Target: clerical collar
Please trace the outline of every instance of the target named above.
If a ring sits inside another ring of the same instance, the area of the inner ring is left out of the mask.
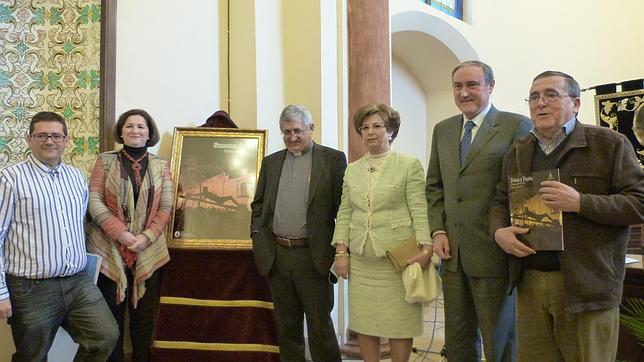
[[[295,152],[293,152],[287,149],[290,154],[296,157],[299,157],[304,155],[308,153],[312,150],[313,144],[313,142],[311,142],[310,145],[305,148],[301,151]]]

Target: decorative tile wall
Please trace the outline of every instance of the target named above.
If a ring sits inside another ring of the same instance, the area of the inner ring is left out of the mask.
[[[64,161],[79,168],[88,175],[98,152],[100,64],[100,0],[0,0],[0,168],[23,160],[29,152],[25,139],[31,117],[39,111],[53,111],[63,115],[67,122],[70,137],[69,146],[63,157]]]

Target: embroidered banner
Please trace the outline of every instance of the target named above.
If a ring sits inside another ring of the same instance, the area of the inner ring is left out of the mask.
[[[644,145],[640,143],[635,135],[633,128],[633,119],[635,114],[635,110],[644,103],[644,88],[638,90],[626,91],[600,95],[595,95],[595,107],[596,119],[599,125],[604,127],[608,127],[627,136],[636,151],[641,165],[644,169]]]

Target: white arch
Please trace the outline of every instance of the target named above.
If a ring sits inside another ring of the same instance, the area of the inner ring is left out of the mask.
[[[438,121],[458,112],[454,104],[451,88],[451,70],[462,61],[479,59],[478,53],[472,45],[472,29],[469,24],[453,18],[416,0],[392,0],[390,4],[390,23],[392,58],[392,103],[413,127],[401,127],[397,147],[402,151],[418,157],[424,163],[428,159],[433,127]]]
[[[465,33],[469,32],[469,25],[452,18],[418,1],[410,0],[397,0],[390,2],[391,26],[391,34],[402,31],[416,31],[424,33],[436,38],[452,51],[457,58],[461,61],[468,60],[475,60],[479,59],[477,52],[466,37]]]

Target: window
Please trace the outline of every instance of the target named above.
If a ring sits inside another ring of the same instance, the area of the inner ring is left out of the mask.
[[[461,20],[463,19],[463,0],[423,0],[423,2],[449,15]]]

